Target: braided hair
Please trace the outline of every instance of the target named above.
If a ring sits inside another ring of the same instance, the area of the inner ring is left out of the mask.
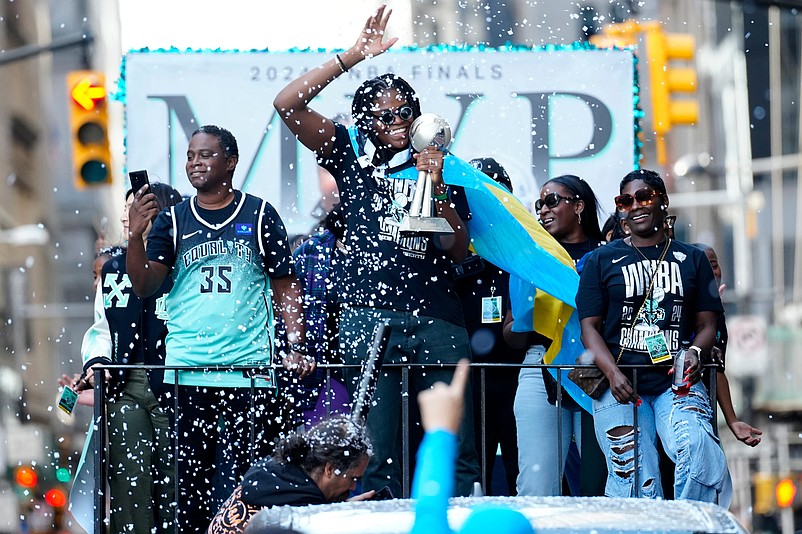
[[[352,102],[352,116],[356,126],[375,144],[375,133],[374,124],[376,120],[371,111],[373,104],[382,94],[391,90],[396,90],[407,102],[413,108],[413,120],[421,115],[420,101],[411,85],[398,75],[391,73],[385,73],[362,83],[355,93]]]

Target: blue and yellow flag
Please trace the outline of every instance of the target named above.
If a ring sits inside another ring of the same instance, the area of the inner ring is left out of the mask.
[[[534,331],[549,338],[553,341],[544,357],[544,363],[573,364],[584,350],[580,338],[580,327],[575,310],[575,301],[579,279],[570,256],[560,244],[544,229],[533,215],[511,193],[480,171],[464,161],[450,154],[445,159],[444,177],[448,184],[463,187],[471,210],[472,219],[468,223],[472,247],[476,253],[510,274],[510,298],[514,319],[513,330],[519,332]],[[591,401],[580,388],[567,378],[567,371],[563,371],[560,381],[563,387],[584,409],[591,411]]]

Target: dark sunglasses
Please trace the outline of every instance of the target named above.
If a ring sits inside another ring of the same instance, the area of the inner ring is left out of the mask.
[[[537,199],[535,203],[535,209],[536,213],[540,213],[544,206],[550,208],[548,209],[553,209],[563,200],[570,202],[576,201],[578,199],[575,197],[566,197],[562,196],[555,192],[547,194],[543,199]]]
[[[627,194],[623,194],[615,197],[614,200],[617,210],[622,212],[629,211],[632,207],[635,200],[641,205],[650,205],[654,203],[657,198],[661,196],[661,193],[657,190],[646,187],[635,191],[634,195]]]
[[[403,121],[407,121],[411,120],[414,114],[413,108],[409,105],[404,105],[396,110],[386,109],[381,111],[379,115],[375,115],[373,116],[386,125],[392,125],[395,121],[395,117],[398,116]]]

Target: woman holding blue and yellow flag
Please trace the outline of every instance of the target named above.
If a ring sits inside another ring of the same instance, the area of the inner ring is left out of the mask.
[[[562,494],[561,466],[566,468],[572,495],[580,495],[578,461],[567,461],[572,443],[575,438],[576,448],[581,446],[581,408],[570,396],[564,395],[559,414],[555,406],[557,385],[554,377],[546,369],[522,368],[514,408],[518,435],[519,467],[517,485],[518,495],[552,496]],[[562,246],[580,271],[584,257],[604,243],[598,220],[598,205],[595,195],[587,182],[574,175],[565,175],[551,179],[542,186],[535,208],[541,224]],[[532,330],[528,332],[512,332],[513,316],[508,314],[504,339],[512,346],[528,345],[528,349],[524,363],[532,365],[551,362],[544,359],[553,340],[534,330],[537,315],[543,313],[539,308],[539,300],[536,296],[532,309]],[[562,420],[558,437],[558,417]],[[544,429],[550,434],[544,437]]]

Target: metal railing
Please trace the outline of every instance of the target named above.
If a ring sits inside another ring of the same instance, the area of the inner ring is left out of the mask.
[[[108,511],[106,507],[106,483],[108,479],[108,461],[105,447],[99,445],[107,442],[106,391],[106,370],[132,369],[132,366],[114,365],[95,365],[94,426],[94,456],[95,468],[94,521],[96,534],[104,534]],[[401,456],[403,498],[409,498],[411,478],[410,467],[411,448],[410,437],[410,371],[431,368],[454,368],[457,364],[405,364],[385,363],[382,369],[401,368],[402,446]],[[482,464],[487,456],[486,429],[487,408],[486,403],[487,371],[510,368],[525,369],[532,368],[561,370],[565,371],[575,368],[591,368],[595,365],[516,364],[502,363],[471,363],[472,372],[480,372],[479,381],[481,451],[477,451],[479,458],[483,489],[488,487],[489,482],[486,477],[486,470]],[[206,366],[200,367],[139,365],[137,369],[160,370],[174,375],[172,392],[174,417],[179,415],[179,387],[178,373],[182,371],[240,371],[249,376],[251,397],[250,422],[252,430],[255,423],[254,395],[256,388],[255,382],[267,371],[284,369],[280,365],[258,367],[248,366]],[[359,369],[360,365],[321,364],[317,367],[325,371],[324,385],[320,394],[330,401],[332,394],[331,382],[333,370]],[[559,479],[563,480],[562,443],[561,439],[563,422],[561,417],[557,417],[556,448],[555,460],[559,467]],[[640,496],[639,473],[639,435],[634,432],[634,484],[636,496]],[[715,401],[715,371],[707,384],[713,415],[713,430],[717,432]],[[555,410],[560,411],[563,406],[563,372],[556,372],[557,390]],[[654,366],[619,365],[623,369],[633,370],[633,387],[637,390],[638,370]],[[250,431],[250,462],[255,463],[255,433]],[[638,409],[633,403],[633,427],[638,428]],[[174,453],[173,458],[175,474],[178,474],[178,454]],[[331,402],[326,402],[326,416],[331,415]],[[179,442],[177,434],[173,443],[174,450],[178,450]],[[179,510],[175,508],[176,519]],[[179,494],[176,487],[176,500]],[[176,475],[174,484],[178,484]]]

